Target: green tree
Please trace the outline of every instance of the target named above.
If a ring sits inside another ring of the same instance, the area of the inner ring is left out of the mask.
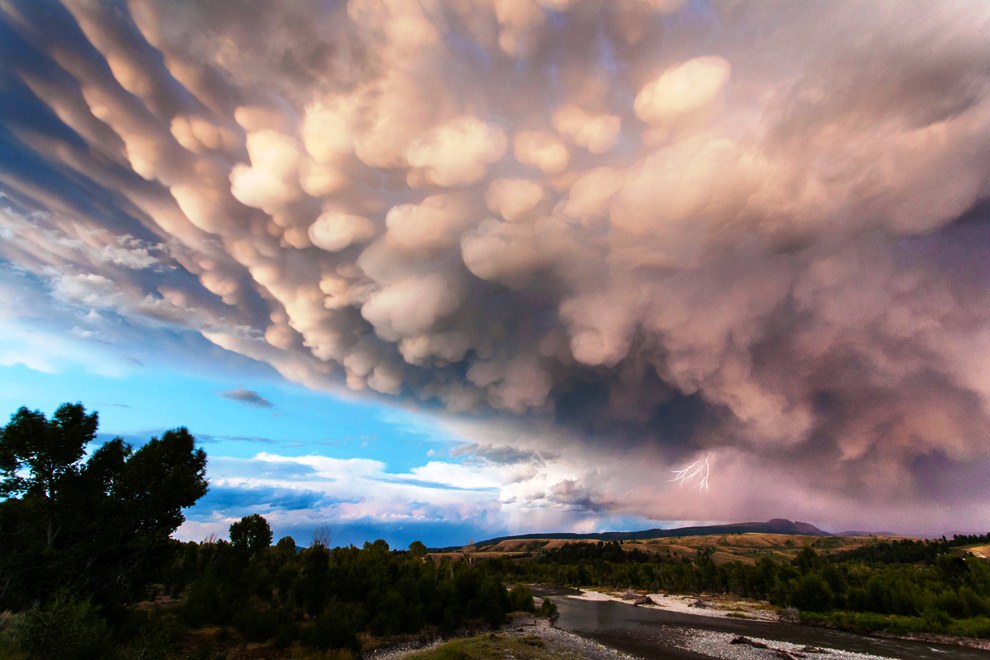
[[[86,445],[95,438],[99,415],[87,412],[79,403],[61,405],[49,421],[42,413],[20,408],[0,431],[0,494],[7,499],[0,503],[0,606],[16,607],[43,598],[65,586],[95,597],[102,602],[120,603],[138,595],[137,591],[162,568],[172,544],[169,535],[185,520],[181,509],[192,505],[207,491],[205,452],[196,448],[193,436],[182,427],[152,439],[136,451],[117,437],[94,451],[84,463]]]
[[[233,547],[252,555],[256,554],[269,547],[273,537],[271,529],[266,519],[257,513],[244,517],[239,521],[232,524],[229,529],[229,536]]]
[[[41,412],[21,407],[12,417],[10,423],[0,430],[0,496],[9,497],[23,496],[41,500],[45,514],[46,546],[51,549],[60,530],[58,515],[60,501],[71,483],[79,474],[79,462],[84,453],[86,445],[94,439],[98,422],[97,412],[87,415],[81,403],[61,405],[49,422]]]
[[[816,611],[820,612],[829,610],[833,604],[833,596],[831,588],[817,573],[810,573],[800,578],[793,593],[792,600],[793,605],[801,610]]]

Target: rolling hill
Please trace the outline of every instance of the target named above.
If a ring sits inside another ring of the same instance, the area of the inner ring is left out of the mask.
[[[830,534],[808,523],[791,521],[784,519],[772,519],[765,522],[749,522],[703,526],[696,526],[668,529],[651,529],[638,531],[622,532],[617,531],[609,532],[581,534],[573,533],[539,533],[499,537],[474,543],[474,549],[480,551],[487,547],[494,546],[504,541],[527,540],[577,540],[600,541],[630,541],[691,536],[701,536],[750,533],[779,534],[810,536],[831,536]]]

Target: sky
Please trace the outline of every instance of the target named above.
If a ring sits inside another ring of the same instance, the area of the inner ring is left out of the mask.
[[[255,512],[303,545],[324,532],[338,545],[383,538],[400,548],[417,539],[436,547],[514,533],[666,527],[706,521],[802,520],[835,532],[852,529],[934,534],[990,530],[990,39],[990,4],[978,1],[925,3],[656,0],[375,0],[323,1],[0,0],[0,420],[22,405],[51,414],[61,402],[79,401],[100,414],[100,441],[119,435],[137,445],[170,428],[186,425],[209,455],[210,492],[188,512],[177,538],[225,537],[230,523]]]

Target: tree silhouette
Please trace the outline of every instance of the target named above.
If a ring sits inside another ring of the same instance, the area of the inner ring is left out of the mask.
[[[253,555],[262,551],[270,546],[273,538],[272,532],[268,522],[264,517],[258,514],[251,514],[232,524],[229,529],[229,535],[232,544],[235,548]]]
[[[105,602],[125,602],[140,595],[139,591],[161,567],[171,544],[170,535],[184,520],[182,509],[195,503],[207,491],[205,452],[196,448],[193,436],[184,427],[169,431],[135,451],[118,437],[95,450],[84,463],[86,445],[94,440],[98,423],[98,413],[87,414],[81,403],[61,405],[49,421],[41,412],[20,408],[0,431],[0,494],[7,499],[0,501],[0,608],[44,599],[61,588],[71,588]]]
[[[79,475],[79,461],[83,456],[86,445],[94,439],[98,421],[97,413],[86,415],[81,403],[61,405],[49,422],[42,413],[22,407],[12,416],[10,424],[0,430],[0,473],[3,477],[0,483],[0,496],[11,497],[19,495],[42,500],[45,514],[46,546],[51,549],[60,530],[57,517],[60,501],[65,491],[71,486],[70,482]]]

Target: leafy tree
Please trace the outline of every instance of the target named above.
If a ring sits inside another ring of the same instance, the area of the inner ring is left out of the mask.
[[[815,550],[810,547],[805,547],[797,554],[792,562],[802,573],[806,573],[812,570],[820,568],[823,562]]]
[[[229,529],[231,544],[236,548],[252,555],[256,554],[269,547],[273,537],[271,529],[266,519],[257,513],[244,517],[239,521],[232,524]]]
[[[79,473],[79,461],[83,456],[86,445],[94,439],[98,421],[97,413],[86,415],[81,403],[61,405],[49,422],[41,412],[21,407],[11,418],[10,424],[0,430],[0,496],[13,497],[20,495],[42,500],[46,521],[46,546],[51,549],[60,530],[57,517],[58,505],[72,481]]]
[[[184,520],[182,509],[195,503],[206,491],[206,453],[196,448],[192,435],[184,428],[169,431],[135,451],[119,437],[101,446],[84,462],[86,446],[95,438],[99,415],[89,414],[78,404],[62,404],[49,421],[42,413],[20,408],[0,431],[0,494],[7,499],[0,503],[0,606],[16,607],[46,597],[64,586],[96,598],[100,603],[117,605],[140,595],[139,589],[161,570],[174,542],[168,537]]]

